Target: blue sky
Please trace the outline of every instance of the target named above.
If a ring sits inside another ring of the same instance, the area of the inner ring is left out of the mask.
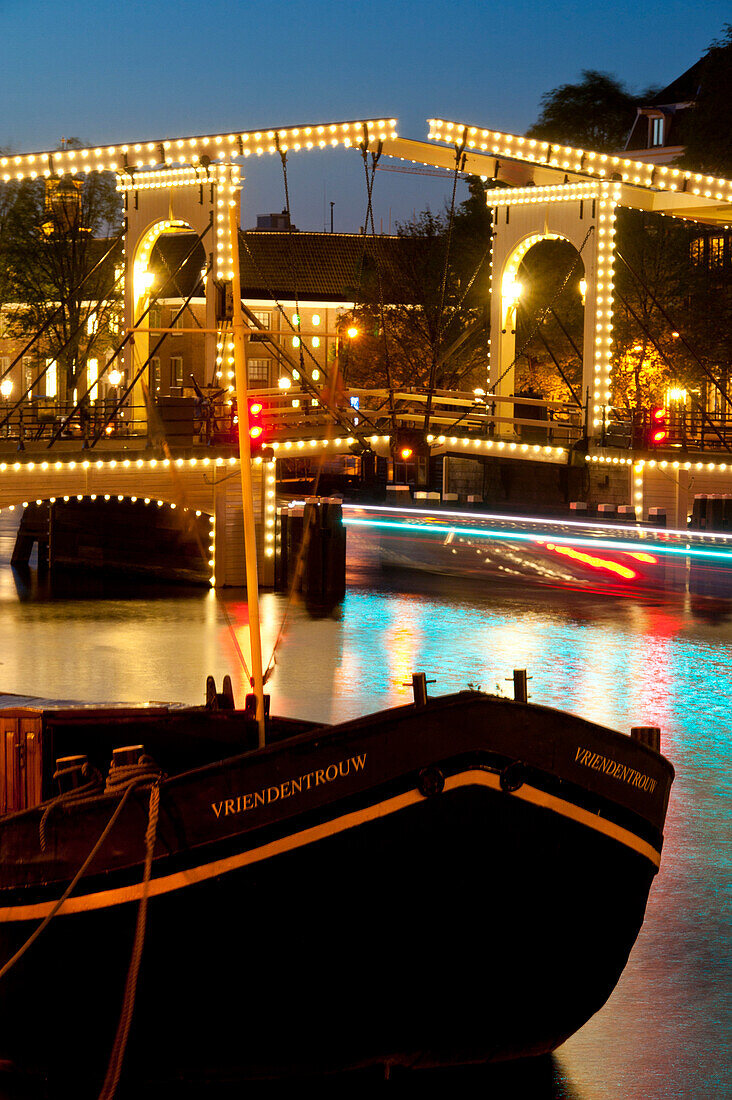
[[[400,135],[424,140],[427,117],[442,117],[520,133],[538,117],[541,94],[594,68],[616,75],[633,90],[667,84],[697,60],[731,17],[728,0],[709,0],[695,5],[657,0],[576,3],[571,0],[494,2],[486,0],[390,0],[232,2],[228,0],[64,0],[0,0],[0,145],[18,152],[53,149],[62,137],[74,136],[93,144],[367,117],[398,117]],[[367,208],[362,164],[356,152],[305,152],[290,162],[293,219],[302,229],[322,229],[330,219],[330,201],[335,201],[335,230],[357,231]],[[423,208],[441,209],[449,189],[435,178],[380,173],[374,195],[377,227],[385,230]],[[280,165],[269,159],[247,164],[242,223],[253,225],[257,214],[283,208],[284,198]]]

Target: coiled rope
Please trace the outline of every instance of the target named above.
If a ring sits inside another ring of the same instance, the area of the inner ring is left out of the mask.
[[[100,793],[103,787],[102,777],[98,770],[87,763],[82,768],[82,776],[89,776],[88,781],[78,787],[61,793],[47,804],[45,808],[39,824],[39,839],[41,851],[45,852],[47,845],[46,827],[48,819],[53,810],[60,805],[67,805],[82,801]],[[56,771],[53,777],[55,780],[74,773],[78,770],[75,766],[71,766]]]

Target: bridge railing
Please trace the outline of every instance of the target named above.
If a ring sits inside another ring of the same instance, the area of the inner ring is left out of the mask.
[[[104,438],[129,438],[147,435],[146,408],[126,404],[112,416],[114,404],[107,401],[99,401],[86,408],[76,409],[75,404],[36,399],[26,402],[14,410],[10,402],[0,402],[0,443],[14,443],[21,447],[27,444],[49,442],[60,428],[59,441],[90,441],[100,432]]]
[[[665,435],[660,439],[653,439],[660,426],[648,410],[642,410],[636,414],[624,416],[618,410],[606,418],[603,434],[603,445],[636,450],[652,449],[657,450],[670,449],[683,452],[724,451],[732,452],[732,414],[713,414],[695,410],[672,410],[662,421],[661,428]]]
[[[536,442],[572,444],[582,437],[584,430],[584,411],[575,404],[526,397],[471,393],[463,391],[435,391],[430,399],[427,391],[416,389],[399,389],[392,394],[385,389],[347,388],[337,395],[338,407],[355,429],[365,434],[391,434],[394,427],[421,430],[426,422],[428,403],[430,432],[433,437],[474,434],[481,437],[514,439],[518,437]],[[264,389],[251,392],[263,403],[263,417],[268,437],[272,439],[308,436],[322,432],[332,423],[332,416],[319,400],[293,387],[286,390]]]

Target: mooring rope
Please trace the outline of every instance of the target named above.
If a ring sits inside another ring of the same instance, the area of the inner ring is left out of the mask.
[[[145,939],[150,880],[159,814],[160,790],[160,776],[151,788],[148,815],[148,823],[145,837],[146,849],[141,899],[139,903],[133,947],[127,977],[119,1022],[104,1082],[98,1100],[112,1100],[117,1090],[128,1040],[131,1023],[135,1005],[138,979]]]
[[[138,786],[133,783],[124,792],[109,821],[79,870],[52,909],[23,945],[18,950],[4,965],[0,971],[0,982],[23,956],[52,920],[72,893],[103,845],[133,790]]]

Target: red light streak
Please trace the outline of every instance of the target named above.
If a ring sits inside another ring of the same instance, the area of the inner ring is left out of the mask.
[[[595,569],[613,572],[625,579],[631,580],[637,578],[637,573],[633,570],[616,562],[585,553],[566,546],[560,546],[546,541],[546,548],[564,556],[574,559]]]

